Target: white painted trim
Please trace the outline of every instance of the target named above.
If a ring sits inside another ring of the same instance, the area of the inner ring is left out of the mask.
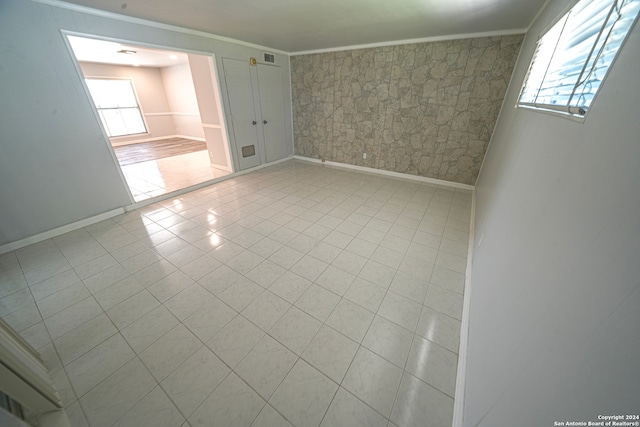
[[[210,166],[215,169],[218,169],[223,170],[228,172],[233,173],[233,171],[231,167],[217,164],[210,163]]]
[[[474,190],[474,186],[465,184],[432,178],[378,169],[329,161],[323,161],[319,159],[310,158],[302,156],[294,155],[293,158],[297,160],[305,161],[335,167],[350,169],[362,172],[369,173],[378,174],[391,177],[404,179],[422,182],[437,185],[467,190]]]
[[[173,25],[156,22],[92,8],[75,4],[68,3],[58,0],[30,0],[30,1],[54,7],[92,15],[134,24],[142,25],[165,30],[207,38],[261,50],[266,50],[285,55],[289,55],[289,53],[284,51],[239,40],[213,34],[202,31],[185,28]]]
[[[72,231],[76,230],[113,217],[124,213],[124,208],[118,208],[113,210],[100,214],[72,223],[25,238],[17,241],[0,245],[0,254],[8,252],[22,248],[32,244],[40,242],[63,234]]]
[[[256,166],[252,168],[239,171],[233,174],[235,178],[235,176],[245,175],[245,174],[278,164],[286,161],[291,160],[295,157],[293,156],[287,156],[287,157],[268,163],[266,163]]]
[[[215,124],[201,123],[202,127],[205,128],[217,129],[221,129],[223,127],[219,124]]]
[[[326,53],[362,49],[409,44],[433,42],[486,37],[503,36],[521,34],[525,34],[529,28],[514,29],[495,31],[472,33],[450,35],[427,37],[421,38],[400,40],[381,42],[366,44],[337,47],[294,52],[289,53],[290,56],[306,55],[311,54]]]
[[[37,352],[16,332],[5,322],[0,320],[0,381],[4,386],[2,391],[25,407],[38,412],[54,411],[64,407],[45,366]]]
[[[193,113],[175,112],[157,112],[153,113],[146,113],[143,115],[148,117],[161,116],[165,116],[169,115],[174,116],[184,116],[195,117],[199,117],[201,116],[197,113]]]
[[[291,65],[291,58],[289,58],[289,68],[290,72],[288,74],[289,97],[290,115],[290,122],[292,126],[291,131],[291,153],[295,153],[295,137],[296,139],[295,133],[293,130],[294,117],[293,96],[293,91]]]
[[[200,118],[200,114],[199,113],[195,113],[177,112],[173,112],[172,115],[177,116],[196,117]]]
[[[537,17],[537,15],[527,28],[520,28],[505,30],[437,36],[381,42],[366,44],[336,47],[294,52],[288,52],[276,49],[206,32],[143,19],[69,3],[59,0],[28,0],[33,2],[68,10],[145,26],[191,35],[213,39],[220,41],[274,53],[290,56],[342,51],[388,46],[416,43],[421,43],[451,40],[523,34],[527,32]],[[543,10],[550,0],[540,9]]]
[[[458,352],[458,361],[452,427],[462,427],[463,425],[466,378],[467,350],[468,344],[470,313],[471,279],[473,260],[475,217],[475,212],[476,198],[475,191],[473,191],[472,198],[469,240],[466,271],[465,274],[465,282],[461,323],[460,340]]]
[[[217,183],[249,173],[284,162],[293,158],[293,155],[285,158],[268,163],[262,164],[249,169],[229,174],[222,177],[213,179],[178,190],[140,201],[128,206],[124,207],[124,210],[128,212],[148,205],[156,203],[176,197]],[[215,168],[224,169],[221,167],[217,167]]]
[[[574,114],[567,112],[550,108],[544,108],[546,107],[543,103],[540,106],[521,104],[518,100],[514,108],[521,108],[525,110],[534,111],[538,113],[549,115],[560,118],[569,120],[580,123],[584,123],[589,113],[588,109],[585,115],[580,115]],[[497,120],[496,123],[497,126]]]
[[[181,138],[194,140],[204,142],[206,142],[205,138],[201,137],[197,137],[186,135],[179,134],[174,136],[177,138]]]
[[[552,0],[546,0],[545,2],[538,11],[531,21],[526,29],[526,33],[530,32],[529,31],[540,16],[547,7],[551,1]]]

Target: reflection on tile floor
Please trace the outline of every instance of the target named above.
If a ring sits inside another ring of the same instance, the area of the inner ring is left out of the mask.
[[[451,426],[471,199],[471,192],[330,168],[293,160],[241,176],[0,256],[0,315],[41,353],[64,402],[73,426],[187,426],[210,425],[264,426]]]
[[[216,168],[211,166],[208,155],[208,151],[199,151],[166,158],[121,166],[123,173],[136,202],[165,194],[230,174],[231,172]]]

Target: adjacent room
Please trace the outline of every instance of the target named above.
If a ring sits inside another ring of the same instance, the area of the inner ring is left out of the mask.
[[[215,110],[220,103],[219,98],[207,97],[208,81],[197,81],[190,66],[198,67],[209,58],[204,56],[144,47],[69,35],[68,39],[84,77],[87,89],[135,202],[148,199],[228,175],[231,171],[229,159],[225,159],[217,165],[210,156],[204,133],[204,127],[220,127],[220,123],[205,123],[200,116],[199,98],[205,111]],[[215,80],[215,75],[205,76]]]
[[[448,427],[638,425],[640,355],[640,153],[637,74],[640,67],[640,0],[500,0],[294,1],[4,0],[0,2],[0,412],[0,425],[15,427],[185,427],[208,426],[285,427]]]

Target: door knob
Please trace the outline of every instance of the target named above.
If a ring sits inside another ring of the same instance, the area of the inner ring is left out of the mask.
[[[253,120],[255,121],[252,121],[252,124],[255,125],[257,124],[257,121]]]
[[[268,122],[265,120],[263,120],[263,124],[267,124]]]

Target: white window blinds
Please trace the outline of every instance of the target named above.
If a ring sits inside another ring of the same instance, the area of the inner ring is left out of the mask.
[[[132,81],[128,80],[110,79],[89,79],[85,79],[90,93],[108,136],[111,137],[131,135],[147,132],[145,125],[134,90]]]
[[[522,89],[519,100],[519,105],[555,110],[581,116],[585,114],[605,77],[608,69],[632,26],[640,9],[640,0],[581,0],[548,31],[540,38]]]

